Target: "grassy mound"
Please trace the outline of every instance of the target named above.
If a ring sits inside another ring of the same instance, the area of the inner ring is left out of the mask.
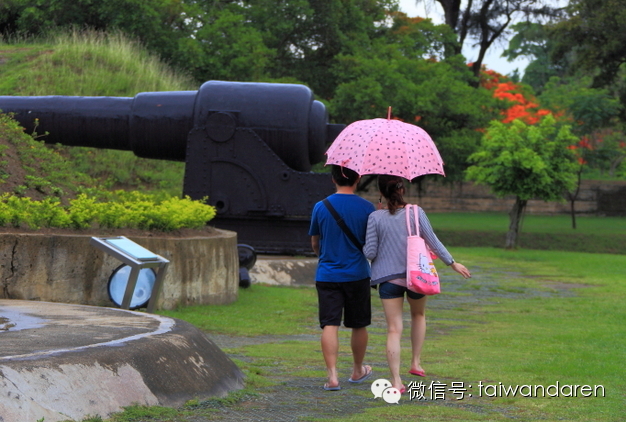
[[[43,41],[0,42],[0,95],[38,96],[45,95],[134,97],[138,92],[196,90],[199,86],[193,79],[175,71],[149,54],[138,44],[120,34],[106,34],[94,32],[71,32]],[[32,142],[19,134],[18,130],[3,118],[0,130],[0,147],[4,152],[1,165],[5,177],[0,185],[0,192],[10,192],[34,198],[50,194],[50,189],[58,187],[63,191],[56,194],[73,196],[74,188],[89,185],[103,188],[166,192],[172,195],[181,196],[184,163],[138,158],[131,152],[78,147],[47,146],[40,142]],[[33,154],[18,153],[17,148],[28,148]],[[43,168],[48,161],[55,163],[53,168]],[[73,181],[67,185],[62,180]]]

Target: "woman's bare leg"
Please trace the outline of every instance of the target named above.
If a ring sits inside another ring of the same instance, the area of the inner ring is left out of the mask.
[[[426,328],[425,309],[427,298],[426,296],[420,299],[408,299],[411,315],[411,338],[412,350],[411,371],[423,371],[421,364],[421,354],[422,348],[425,338]]]
[[[387,323],[387,342],[386,351],[388,363],[391,374],[391,382],[393,387],[400,390],[404,387],[400,375],[401,341],[403,327],[402,312],[404,297],[399,298],[387,299],[381,299]]]

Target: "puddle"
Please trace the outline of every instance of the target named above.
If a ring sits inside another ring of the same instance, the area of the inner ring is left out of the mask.
[[[42,328],[48,320],[30,315],[5,307],[0,307],[0,333],[10,331],[18,331],[27,329]]]

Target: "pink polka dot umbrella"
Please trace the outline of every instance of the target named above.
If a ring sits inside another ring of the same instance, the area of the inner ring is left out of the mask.
[[[361,175],[376,174],[396,175],[411,180],[419,176],[427,174],[440,174],[445,176],[443,168],[443,160],[430,136],[420,127],[397,120],[391,120],[388,115],[387,119],[380,118],[356,121],[346,127],[337,137],[326,152],[327,156],[326,165],[335,164],[351,169]]]

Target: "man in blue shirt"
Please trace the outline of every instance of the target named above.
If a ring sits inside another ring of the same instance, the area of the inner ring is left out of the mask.
[[[316,287],[318,294],[320,325],[322,329],[321,344],[328,375],[328,381],[324,386],[325,390],[335,391],[340,389],[336,365],[339,351],[338,330],[343,316],[345,326],[352,329],[351,345],[353,357],[353,370],[348,382],[362,382],[372,374],[371,366],[363,364],[368,338],[367,327],[371,322],[370,266],[362,251],[362,247],[357,247],[344,232],[323,202],[318,202],[313,210],[309,233],[312,237],[312,247],[319,258],[316,276]],[[358,174],[348,168],[332,165],[332,179],[336,186],[337,192],[327,198],[352,233],[360,243],[364,244],[368,217],[375,209],[371,203],[354,194],[360,178]]]

